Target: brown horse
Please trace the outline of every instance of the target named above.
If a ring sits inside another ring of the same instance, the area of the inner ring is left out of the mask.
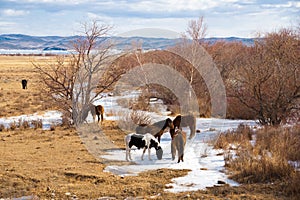
[[[178,164],[181,160],[183,163],[184,159],[183,161],[184,152],[184,148],[186,143],[186,132],[185,132],[180,129],[179,129],[175,131],[173,135],[171,135],[172,139],[171,144],[171,148],[172,160],[176,159],[175,158],[176,152],[177,150],[178,158]]]
[[[171,128],[170,129],[170,130],[175,128],[174,127],[171,119],[169,118],[165,119],[167,120],[160,121],[150,125],[144,124],[140,124],[140,125],[136,127],[136,133],[139,134],[143,134],[150,133],[157,138],[160,143],[160,139],[164,132],[167,127]]]
[[[179,115],[178,116],[177,115],[173,121],[174,129],[170,129],[171,137],[175,134],[175,128],[177,128],[179,129],[183,127],[189,127],[190,129],[190,134],[189,139],[190,139],[195,136],[196,128],[196,120],[195,116],[191,115],[187,115],[183,116]]]
[[[101,123],[102,123],[104,119],[103,114],[104,116],[104,107],[101,105],[94,105],[96,106],[92,106],[91,109],[90,109],[93,117],[94,123],[95,121],[96,114],[98,118],[98,124],[101,118]]]

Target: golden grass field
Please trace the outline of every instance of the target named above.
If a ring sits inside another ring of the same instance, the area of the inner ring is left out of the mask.
[[[122,177],[102,171],[109,162],[98,157],[107,149],[116,147],[124,148],[123,140],[125,133],[117,127],[116,123],[112,121],[104,121],[101,129],[95,124],[85,124],[84,132],[79,134],[76,128],[56,127],[52,132],[39,129],[24,129],[7,130],[0,132],[0,198],[13,198],[25,196],[31,196],[37,199],[85,199],[97,199],[101,197],[112,197],[116,199],[124,199],[128,197],[139,197],[143,199],[290,199],[282,194],[280,184],[247,184],[236,187],[225,186],[208,188],[204,191],[188,192],[173,194],[164,191],[166,184],[171,182],[172,178],[185,175],[188,170],[178,170],[162,169],[146,172],[134,177]],[[0,56],[0,117],[14,116],[24,114],[30,114],[43,111],[52,108],[46,105],[47,99],[41,95],[40,86],[38,82],[38,78],[31,61],[47,62],[55,57],[4,56]],[[85,147],[86,142],[81,137],[83,133],[92,138],[96,134],[95,147],[93,155],[89,153]],[[29,80],[27,90],[22,89],[20,81],[24,78]],[[107,137],[103,135],[100,129],[104,130]]]

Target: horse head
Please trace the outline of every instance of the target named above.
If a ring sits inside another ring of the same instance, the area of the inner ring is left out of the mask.
[[[161,160],[162,159],[163,151],[161,147],[162,146],[158,146],[156,150],[156,155],[158,160]]]
[[[166,121],[166,127],[169,127],[170,129],[174,129],[174,126],[173,121],[169,118],[167,118]]]

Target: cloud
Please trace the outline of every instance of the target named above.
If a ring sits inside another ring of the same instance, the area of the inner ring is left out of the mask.
[[[24,4],[28,3],[32,3],[47,4],[82,4],[87,3],[95,0],[24,0],[21,2],[19,1],[21,0],[9,0],[7,1],[22,3]]]
[[[97,0],[0,0],[0,20],[18,24],[11,28],[11,32],[20,31],[20,32],[35,35],[43,35],[52,34],[69,35],[74,33],[73,27],[75,23],[96,19],[115,26],[116,32],[120,33],[136,29],[155,28],[160,28],[172,30],[179,32],[184,32],[189,20],[196,19],[200,16],[204,16],[204,19],[208,26],[208,34],[211,36],[227,36],[235,35],[240,36],[255,29],[274,28],[269,26],[282,26],[292,20],[299,16],[300,4],[299,0],[264,0],[260,1],[256,0],[184,0],[157,0],[153,1],[149,0]],[[6,28],[0,27],[0,32],[9,32]],[[16,16],[23,16],[17,18]]]
[[[2,14],[6,16],[10,16],[14,17],[17,16],[21,16],[26,15],[30,13],[29,11],[21,10],[8,9],[4,9],[3,11],[2,9]]]
[[[300,2],[293,1],[289,1],[284,3],[278,4],[263,4],[262,7],[267,8],[290,8],[294,7],[296,8],[300,8]]]

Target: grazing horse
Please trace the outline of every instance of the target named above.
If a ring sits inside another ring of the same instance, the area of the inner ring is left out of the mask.
[[[174,135],[175,133],[175,128],[177,128],[179,129],[183,127],[189,127],[190,129],[190,134],[189,139],[190,139],[195,136],[196,128],[196,120],[195,116],[191,115],[187,115],[183,116],[179,115],[178,116],[177,115],[173,121],[174,129],[170,129],[171,137],[173,133]]]
[[[140,124],[140,125],[136,127],[136,133],[139,134],[143,134],[150,133],[156,138],[158,138],[159,143],[160,141],[160,139],[166,128],[168,127],[171,129],[169,130],[174,129],[174,126],[171,119],[169,118],[165,119],[167,120],[163,120],[150,125],[144,124]]]
[[[104,116],[104,107],[101,105],[92,105],[90,109],[93,117],[94,123],[95,121],[96,114],[98,118],[98,124],[101,118],[101,123],[102,123],[104,119],[103,114]]]
[[[29,82],[25,79],[24,79],[20,82],[22,83],[22,87],[23,89],[27,89],[27,82]]]
[[[156,155],[158,160],[160,160],[162,159],[163,151],[158,141],[152,134],[148,133],[147,133],[143,135],[132,133],[125,136],[126,156],[126,160],[129,161],[129,159],[132,160],[131,155],[131,150],[132,146],[136,146],[138,149],[143,148],[143,151],[141,159],[142,161],[145,152],[147,148],[148,150],[148,156],[149,160],[151,160],[150,155],[150,151],[152,147],[156,149]]]
[[[171,148],[172,160],[176,159],[175,158],[176,152],[177,150],[178,158],[178,164],[181,160],[183,163],[184,159],[183,161],[184,152],[184,148],[186,143],[186,133],[180,129],[179,129],[175,131],[173,135],[171,135],[172,139],[171,144]]]

